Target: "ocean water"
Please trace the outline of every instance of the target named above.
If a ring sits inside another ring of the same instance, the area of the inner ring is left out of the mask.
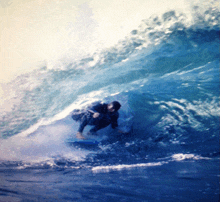
[[[63,59],[52,65],[47,64],[27,73],[20,75],[10,82],[1,84],[4,93],[4,101],[1,105],[0,124],[0,179],[0,201],[151,201],[219,201],[219,118],[220,114],[219,101],[219,9],[212,3],[206,7],[192,6],[191,11],[192,18],[187,14],[172,10],[161,15],[155,15],[142,21],[137,29],[131,29],[131,33],[112,47],[102,49],[82,58],[75,58],[71,61]],[[71,113],[74,109],[82,108],[96,100],[107,102],[118,100],[121,104],[119,126],[126,134],[121,134],[108,127],[99,132],[101,140],[98,146],[81,146],[67,143],[67,139],[74,136],[78,126],[70,117]]]

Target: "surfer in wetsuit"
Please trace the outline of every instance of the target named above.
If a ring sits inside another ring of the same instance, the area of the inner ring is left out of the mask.
[[[89,132],[89,134],[94,134],[99,130],[106,127],[111,124],[111,125],[113,129],[117,127],[118,125],[117,121],[119,116],[118,110],[120,109],[121,105],[118,101],[114,101],[108,104],[107,104],[99,102],[93,103],[93,105],[87,108],[88,109],[83,112],[78,111],[80,110],[75,110],[73,114],[72,115],[73,120],[78,121],[80,121],[80,124],[76,137],[80,139],[85,139],[85,138],[82,134],[83,131],[86,125],[94,125],[94,126]]]

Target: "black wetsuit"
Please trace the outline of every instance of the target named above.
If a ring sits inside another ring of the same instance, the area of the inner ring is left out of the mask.
[[[86,111],[82,112],[78,119],[75,118],[76,115],[74,113],[72,116],[73,119],[77,121],[80,121],[80,125],[78,131],[82,133],[86,125],[94,125],[94,127],[89,131],[93,133],[101,129],[107,127],[110,123],[112,127],[112,128],[116,128],[118,125],[117,120],[119,116],[119,114],[116,110],[116,112],[109,112],[107,108],[107,104],[98,102],[96,102],[89,106]],[[95,118],[93,118],[93,114],[95,113],[99,113],[100,114],[99,117]],[[78,113],[80,112],[75,112]]]

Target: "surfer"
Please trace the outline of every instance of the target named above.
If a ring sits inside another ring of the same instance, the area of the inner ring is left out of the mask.
[[[85,110],[84,111],[76,110],[73,112],[72,116],[73,120],[78,121],[80,121],[80,124],[76,137],[80,139],[85,139],[85,138],[82,134],[83,131],[86,125],[91,125],[95,126],[87,133],[90,135],[95,135],[97,131],[101,129],[106,127],[111,124],[111,125],[113,129],[117,127],[118,125],[117,121],[119,116],[118,110],[120,109],[121,105],[118,101],[114,101],[108,104],[99,102],[95,102]]]

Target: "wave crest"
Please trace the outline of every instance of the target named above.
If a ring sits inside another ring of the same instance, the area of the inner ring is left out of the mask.
[[[219,35],[220,15],[219,9],[215,5],[214,3],[210,3],[210,5],[206,7],[199,5],[194,5],[191,11],[191,15],[173,10],[167,12],[161,15],[154,15],[147,19],[142,20],[142,21],[138,28],[131,31],[129,35],[112,47],[95,53],[92,57],[87,57],[91,60],[90,65],[94,67],[95,66],[106,65],[123,61],[128,59],[129,56],[139,50],[149,48],[156,45],[160,45],[164,43],[175,43],[177,38],[183,42],[179,44],[184,44],[187,40],[189,45],[195,46],[195,43],[199,43],[203,41],[211,41],[217,39]],[[201,32],[205,32],[202,35]],[[203,39],[208,37],[208,39]]]

